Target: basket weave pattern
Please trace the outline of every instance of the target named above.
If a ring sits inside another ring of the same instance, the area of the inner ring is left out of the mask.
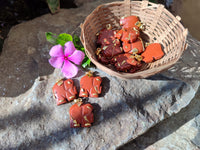
[[[124,1],[118,1],[111,3],[104,4],[99,6],[86,18],[84,23],[81,26],[81,40],[85,48],[87,55],[91,60],[98,68],[111,75],[123,78],[145,78],[149,76],[153,75],[170,67],[176,63],[182,54],[186,46],[186,41],[188,30],[184,28],[180,21],[180,17],[174,17],[169,11],[165,9],[163,5],[159,4],[155,4],[150,2],[146,0],[140,1],[134,1],[126,0]],[[111,24],[113,29],[120,29],[121,27],[119,23],[121,17],[129,16],[134,15],[139,17],[141,21],[145,24],[146,29],[142,32],[142,37],[146,42],[155,43],[159,43],[162,45],[165,55],[161,59],[144,66],[138,71],[134,73],[124,73],[118,72],[104,65],[97,61],[95,54],[96,48],[96,33],[105,28],[107,24]]]

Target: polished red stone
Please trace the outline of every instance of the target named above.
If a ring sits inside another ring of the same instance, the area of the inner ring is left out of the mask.
[[[70,79],[64,80],[62,79],[57,82],[55,84],[52,89],[55,100],[56,98],[57,105],[60,105],[66,103],[75,99],[76,97],[77,92],[76,88],[72,79]]]
[[[70,115],[70,126],[71,128],[84,127],[89,127],[92,125],[90,124],[94,122],[94,116],[92,110],[93,112],[93,107],[90,103],[84,104],[82,102],[78,102],[76,103],[70,107],[69,113]]]

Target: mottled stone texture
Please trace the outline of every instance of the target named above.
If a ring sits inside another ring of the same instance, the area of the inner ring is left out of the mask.
[[[166,118],[178,112],[183,108],[187,106],[195,95],[199,85],[199,61],[199,42],[190,37],[188,38],[189,46],[180,61],[173,67],[167,71],[161,73],[146,79],[123,80],[108,75],[100,70],[93,68],[89,69],[99,75],[103,78],[102,86],[103,85],[102,93],[99,98],[88,98],[87,100],[94,105],[95,122],[91,128],[70,129],[69,124],[69,108],[73,103],[57,106],[52,94],[52,87],[57,80],[63,77],[59,69],[54,70],[48,63],[50,44],[46,42],[44,32],[63,33],[61,32],[81,34],[78,26],[93,9],[102,2],[96,1],[95,2],[86,4],[79,8],[74,9],[62,10],[58,14],[52,15],[48,14],[25,23],[20,24],[12,28],[4,45],[3,51],[0,57],[0,118],[0,149],[74,149],[78,150],[87,149],[106,149],[115,149],[142,134],[155,125]],[[79,79],[85,74],[86,70],[81,70],[76,78],[73,79],[79,90]]]
[[[59,70],[55,70],[53,74],[37,78],[34,83],[31,89],[17,97],[14,98],[2,97],[0,104],[1,113],[0,128],[1,126],[0,135],[1,140],[0,143],[1,148],[20,148],[18,149],[29,148],[54,149],[58,148],[65,149],[65,148],[72,149],[114,149],[143,133],[160,121],[171,115],[180,111],[180,109],[188,105],[194,95],[196,90],[190,84],[177,80],[159,80],[144,79],[136,80],[123,80],[112,77],[96,69],[91,69],[103,78],[103,94],[98,98],[90,98],[87,100],[94,105],[95,111],[95,122],[92,128],[78,129],[71,129],[69,126],[69,109],[72,103],[56,106],[56,102],[53,98],[51,89],[57,79],[61,77]],[[77,86],[79,85],[80,76],[74,79]]]
[[[198,90],[198,91],[193,99],[189,105],[176,114],[171,116],[158,124],[149,130],[144,134],[131,141],[124,145],[119,148],[119,150],[133,150],[131,149],[138,150],[151,150],[164,149],[169,150],[167,149],[180,150],[199,150],[200,148],[200,108],[200,90]]]

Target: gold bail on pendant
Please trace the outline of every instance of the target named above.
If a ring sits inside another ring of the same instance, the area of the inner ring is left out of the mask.
[[[87,76],[92,77],[93,76],[93,72],[91,71],[87,72],[86,73]]]
[[[76,98],[78,99],[74,99],[74,101],[75,103],[82,102],[82,99],[80,98]]]

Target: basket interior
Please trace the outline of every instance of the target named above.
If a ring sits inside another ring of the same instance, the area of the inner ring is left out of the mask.
[[[165,54],[163,58],[147,65],[141,70],[139,72],[146,70],[153,69],[152,72],[155,73],[160,71],[166,67],[174,64],[180,57],[185,47],[186,38],[187,34],[187,29],[185,29],[177,18],[172,15],[169,11],[165,9],[163,5],[157,4],[152,3],[147,1],[132,1],[128,4],[124,2],[118,2],[110,3],[98,6],[86,19],[82,27],[83,43],[86,49],[89,56],[93,60],[96,65],[99,65],[95,56],[96,44],[96,33],[102,29],[106,27],[107,24],[111,24],[114,29],[121,29],[119,22],[120,18],[124,16],[134,15],[139,16],[140,20],[144,23],[146,27],[145,31],[143,31],[141,35],[145,42],[155,43],[156,42],[160,43],[162,46]]]

